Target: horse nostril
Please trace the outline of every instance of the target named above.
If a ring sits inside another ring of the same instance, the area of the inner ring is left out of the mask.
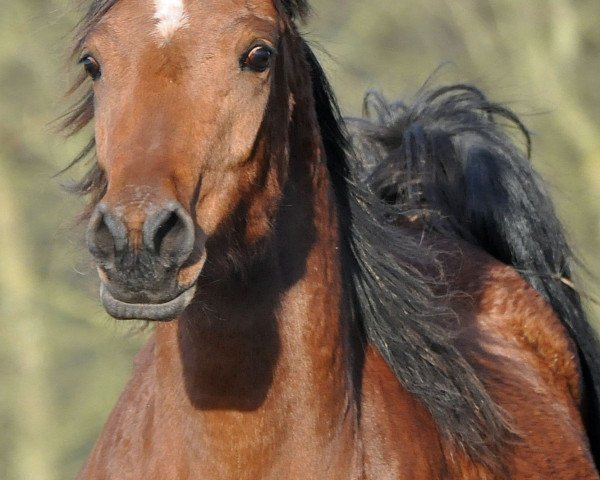
[[[184,226],[175,212],[172,212],[164,223],[161,224],[157,230],[154,239],[154,249],[156,253],[160,255],[161,251],[172,250],[175,246],[175,242]]]
[[[109,257],[114,251],[114,240],[109,228],[106,224],[102,215],[98,224],[94,230],[94,237],[93,244],[95,251],[95,256],[102,256]]]
[[[95,209],[89,224],[86,236],[88,248],[94,257],[103,262],[109,262],[113,260],[116,253],[126,245],[126,231],[124,225],[117,219],[109,213],[105,205],[101,204]]]
[[[147,247],[155,252],[155,254],[163,258],[168,259],[179,265],[187,259],[193,248],[194,232],[193,221],[180,205],[173,205],[149,218],[148,218],[144,226],[144,242]]]

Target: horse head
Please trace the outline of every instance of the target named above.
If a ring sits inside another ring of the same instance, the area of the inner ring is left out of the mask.
[[[87,19],[89,25],[79,43],[80,62],[93,83],[89,108],[93,108],[98,175],[102,178],[102,190],[93,206],[87,236],[88,247],[95,259],[102,282],[101,295],[105,308],[113,317],[164,320],[175,318],[192,301],[199,276],[205,267],[222,276],[241,258],[255,255],[264,250],[280,200],[287,170],[287,132],[296,101],[288,79],[311,86],[308,74],[285,75],[299,60],[284,54],[300,41],[285,5],[270,1],[214,0],[197,1],[169,0],[144,1],[136,0],[112,0]]]

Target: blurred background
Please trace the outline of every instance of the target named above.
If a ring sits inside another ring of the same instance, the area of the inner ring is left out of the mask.
[[[53,175],[68,164],[88,139],[89,131],[69,140],[56,133],[54,122],[75,99],[64,96],[77,69],[68,59],[70,37],[81,13],[76,0],[0,0],[0,241],[0,478],[6,480],[54,480],[74,478],[129,374],[133,355],[148,334],[109,319],[98,302],[96,275],[83,245],[83,228],[74,220],[84,201],[63,192],[60,187],[83,172],[75,169],[55,179]],[[317,48],[347,115],[360,115],[363,92],[370,87],[382,90],[390,98],[409,98],[435,70],[434,84],[462,81],[476,83],[492,97],[516,110],[534,133],[534,162],[547,180],[576,250],[590,271],[600,274],[599,241],[600,213],[600,3],[596,0],[422,0],[418,3],[405,0],[313,0],[314,16],[302,30]],[[590,296],[600,297],[600,287],[583,276],[583,290]],[[595,319],[600,312],[590,305]]]

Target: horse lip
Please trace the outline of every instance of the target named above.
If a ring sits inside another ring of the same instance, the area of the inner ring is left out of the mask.
[[[101,281],[100,292],[101,300],[107,312],[114,318],[124,320],[133,319],[155,321],[169,321],[174,319],[183,312],[186,307],[190,304],[194,296],[196,288],[195,285],[183,292],[173,299],[167,302],[158,304],[146,303],[129,303],[118,300],[111,294],[105,284]]]

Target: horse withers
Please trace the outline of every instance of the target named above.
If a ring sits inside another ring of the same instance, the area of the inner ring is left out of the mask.
[[[103,305],[114,318],[156,321],[154,334],[136,358],[134,372],[79,477],[83,479],[462,479],[523,478],[598,479],[598,394],[600,375],[598,342],[569,279],[570,253],[550,202],[527,159],[498,125],[498,117],[526,131],[513,113],[487,100],[479,90],[464,84],[421,93],[412,105],[388,104],[376,95],[369,102],[372,119],[350,120],[346,129],[322,69],[296,27],[309,11],[304,0],[94,0],[81,26],[75,49],[90,88],[67,121],[75,132],[94,118],[95,135],[86,152],[96,151],[96,162],[78,187],[90,196],[87,241],[99,269]]]

